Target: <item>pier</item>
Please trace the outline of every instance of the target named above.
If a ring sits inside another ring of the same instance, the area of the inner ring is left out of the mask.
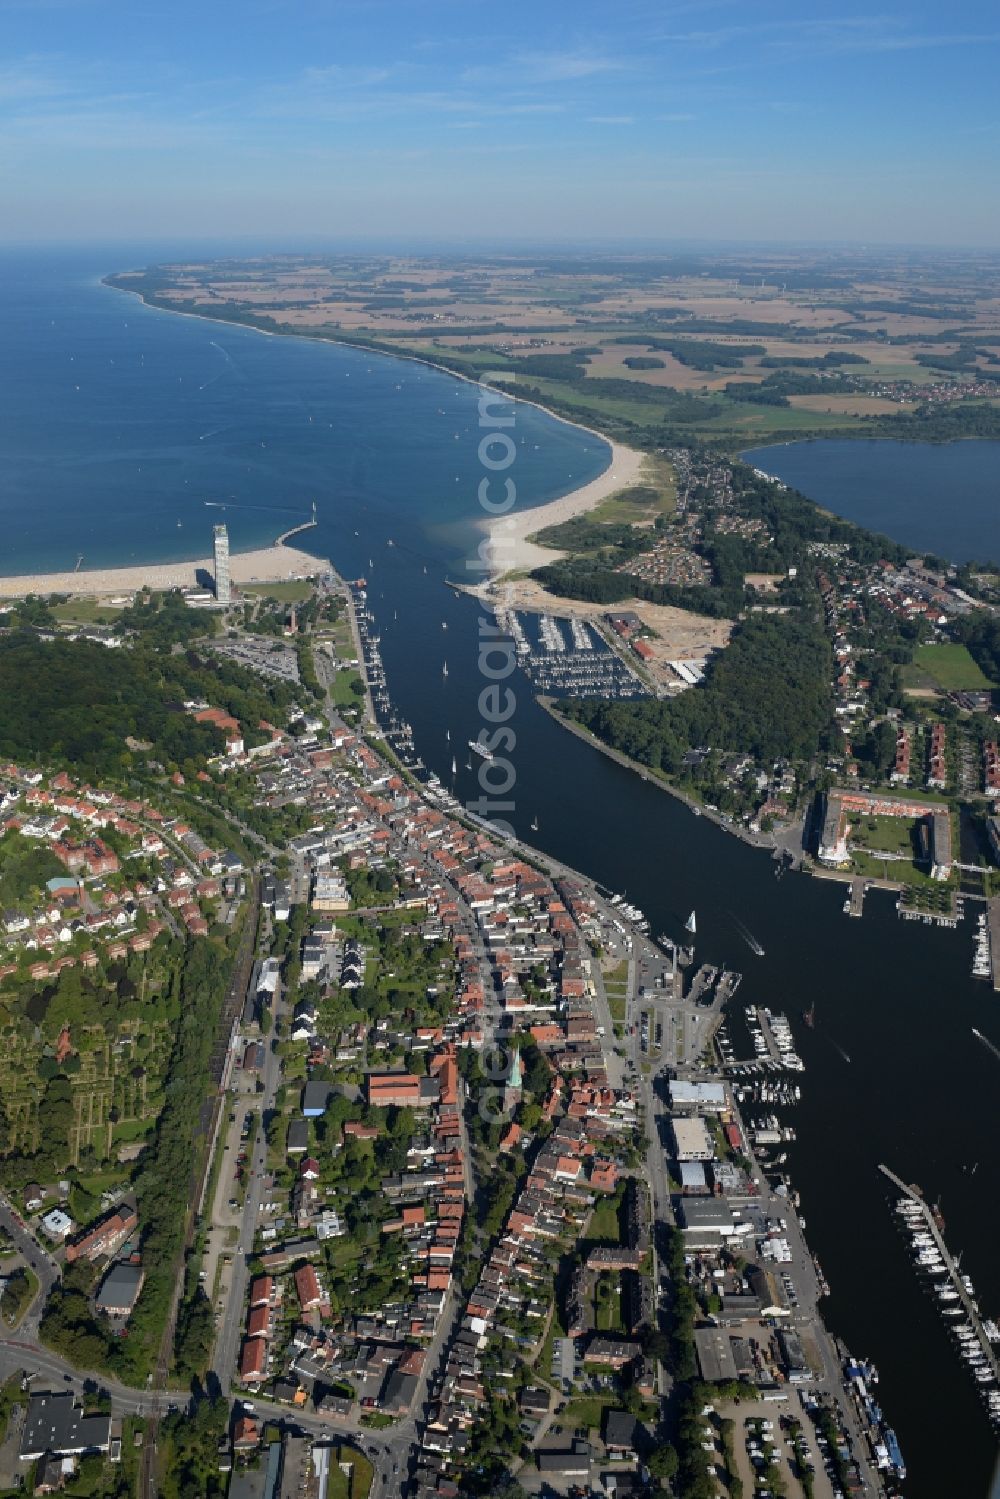
[[[849,896],[845,906],[846,915],[859,918],[863,915],[863,908],[866,885],[865,879],[860,877],[851,878]]]
[[[900,1193],[919,1206],[927,1230],[932,1236],[946,1268],[951,1286],[957,1292],[994,1379],[1000,1379],[1000,1367],[991,1342],[985,1332],[981,1318],[975,1303],[966,1288],[953,1258],[948,1250],[932,1212],[922,1195],[911,1186],[904,1182],[885,1164],[879,1163],[879,1171],[890,1180]]]
[[[995,991],[1000,991],[1000,897],[994,896],[988,901],[988,926],[992,983]]]
[[[319,525],[315,515],[315,505],[313,518],[299,523],[285,531],[275,538],[274,546],[286,546],[290,539],[302,532]]]

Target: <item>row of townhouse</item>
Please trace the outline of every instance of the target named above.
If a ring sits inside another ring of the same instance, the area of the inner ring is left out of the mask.
[[[0,775],[7,785],[0,831],[16,830],[24,837],[45,839],[73,878],[49,881],[52,903],[31,917],[17,909],[3,913],[3,935],[16,946],[50,951],[78,936],[125,937],[125,945],[115,941],[106,951],[108,956],[147,951],[164,925],[152,916],[158,896],[192,935],[206,935],[209,929],[203,906],[220,896],[220,881],[207,871],[221,871],[236,856],[218,855],[184,823],[164,816],[157,808],[90,785],[78,786],[66,772],[60,772],[45,786],[36,775],[8,765]],[[107,889],[102,881],[120,872],[119,857],[96,831],[110,829],[133,845],[133,852],[155,861],[159,871],[150,887],[137,880],[132,888]],[[99,961],[97,952],[91,949],[74,958],[60,958],[56,969],[40,961],[29,970],[33,978],[47,977],[72,961],[93,969]],[[172,852],[179,843],[192,863],[206,872],[200,880]],[[144,931],[135,933],[137,908],[141,906],[151,915]],[[63,913],[68,908],[79,908],[81,914],[70,922]],[[82,837],[73,832],[82,823]]]

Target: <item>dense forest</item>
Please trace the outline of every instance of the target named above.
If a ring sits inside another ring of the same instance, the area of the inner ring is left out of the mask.
[[[991,682],[1000,682],[1000,620],[990,612],[979,610],[953,621],[953,638],[965,644],[976,663]]]
[[[243,724],[245,740],[251,744],[264,737],[258,727],[260,719],[280,715],[292,698],[291,688],[279,683],[268,683],[232,662],[203,658],[192,645],[176,653],[177,633],[193,620],[204,634],[204,621],[191,611],[139,606],[131,613],[139,631],[130,650],[110,650],[90,640],[43,640],[27,629],[0,638],[0,755],[26,763],[72,765],[82,775],[96,778],[121,776],[135,766],[137,756],[127,738],[151,744],[161,763],[191,769],[223,750],[223,736],[213,726],[197,723],[183,708],[184,699],[202,699],[233,714]]]
[[[570,699],[559,706],[566,716],[586,726],[606,743],[654,769],[676,774],[688,748],[704,745],[728,751],[743,751],[766,763],[780,758],[805,759],[817,754],[832,717],[832,657],[829,643],[819,624],[805,611],[784,615],[753,615],[738,627],[727,650],[709,663],[704,686],[668,701],[609,702]]]

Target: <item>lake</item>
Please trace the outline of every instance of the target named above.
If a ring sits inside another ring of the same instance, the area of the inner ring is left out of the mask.
[[[948,444],[824,439],[755,448],[742,454],[745,461],[792,486],[828,510],[926,554],[932,553],[955,562],[1000,559],[1000,441],[972,440]]]

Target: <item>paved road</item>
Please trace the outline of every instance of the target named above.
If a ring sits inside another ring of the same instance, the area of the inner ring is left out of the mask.
[[[36,1375],[38,1389],[71,1389],[80,1394],[85,1383],[95,1385],[110,1394],[116,1414],[149,1413],[156,1398],[152,1393],[122,1385],[100,1372],[80,1370],[59,1355],[38,1344],[37,1340],[15,1333],[0,1337],[0,1376],[5,1379],[15,1373]],[[179,1393],[175,1397],[178,1405],[186,1400],[187,1395]]]
[[[5,1197],[0,1197],[0,1225],[9,1235],[18,1251],[39,1280],[39,1291],[26,1311],[17,1330],[20,1335],[29,1338],[36,1337],[45,1302],[53,1286],[61,1277],[61,1268],[25,1225],[21,1216]]]

